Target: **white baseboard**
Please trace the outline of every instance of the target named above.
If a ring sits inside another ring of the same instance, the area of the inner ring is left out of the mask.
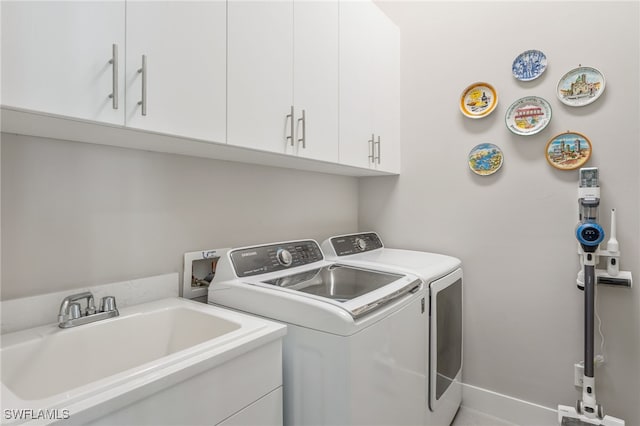
[[[520,426],[557,426],[557,410],[481,388],[471,385],[463,384],[462,391],[462,406],[502,419]]]

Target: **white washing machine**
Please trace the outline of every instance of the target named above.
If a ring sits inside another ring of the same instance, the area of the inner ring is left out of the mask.
[[[445,255],[416,251],[385,248],[377,233],[372,232],[331,237],[323,242],[322,249],[328,260],[333,260],[348,265],[415,274],[421,279],[426,287],[429,315],[424,319],[423,332],[428,343],[428,353],[426,368],[426,398],[421,406],[425,407],[425,425],[450,425],[461,403],[462,393],[461,379],[463,362],[462,353],[462,309],[463,279],[462,265],[459,259]]]
[[[221,257],[208,293],[209,303],[279,321],[288,325],[283,343],[284,423],[288,425],[419,425],[425,422],[422,404],[426,397],[424,364],[427,341],[420,325],[427,321],[425,288],[418,276],[402,272],[383,272],[370,267],[349,266],[325,260],[318,244],[310,239],[233,249]]]

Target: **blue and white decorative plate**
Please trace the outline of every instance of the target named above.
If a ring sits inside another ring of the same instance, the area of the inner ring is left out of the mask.
[[[539,77],[546,70],[547,64],[547,59],[545,54],[538,50],[527,50],[516,57],[513,62],[512,67],[512,72],[516,79],[523,81],[530,81]]]

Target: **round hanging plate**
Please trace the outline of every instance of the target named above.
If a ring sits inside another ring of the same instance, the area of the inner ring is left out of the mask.
[[[476,119],[484,117],[490,114],[495,108],[498,102],[498,98],[496,90],[489,84],[484,82],[478,82],[469,86],[464,90],[460,100],[460,109],[465,116]]]
[[[549,164],[555,168],[562,170],[572,170],[580,168],[589,160],[592,150],[592,146],[590,141],[585,135],[575,132],[565,132],[557,135],[550,139],[547,144],[545,150],[545,155]]]
[[[545,54],[538,50],[527,50],[516,57],[513,62],[512,67],[512,72],[516,79],[523,81],[530,81],[539,77],[546,70],[547,64],[547,59]]]
[[[542,98],[534,96],[529,97],[524,97],[515,101],[508,109],[505,116],[506,125],[511,132],[520,135],[532,135],[537,133],[544,129],[550,123],[552,112],[550,104]]]
[[[598,99],[604,91],[605,87],[605,79],[603,75],[599,70],[589,67],[579,67],[570,71],[563,76],[558,83],[557,88],[557,95],[560,101],[567,105],[577,107],[587,105]]]
[[[484,176],[490,175],[498,171],[501,167],[503,163],[503,153],[499,147],[490,143],[483,143],[474,147],[469,154],[468,159],[468,163],[471,170],[476,174]]]

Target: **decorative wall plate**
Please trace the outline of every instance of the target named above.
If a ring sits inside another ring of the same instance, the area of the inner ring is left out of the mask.
[[[545,54],[538,50],[527,50],[515,58],[512,65],[512,72],[516,79],[523,81],[530,81],[539,77],[546,70],[547,64],[547,59]]]
[[[505,121],[509,130],[518,135],[532,135],[537,133],[544,129],[549,123],[551,119],[552,113],[551,107],[547,101],[542,98],[534,96],[519,98],[508,109],[505,116]]]
[[[469,154],[468,159],[468,163],[471,170],[476,174],[484,176],[493,174],[500,169],[503,163],[503,153],[499,147],[490,143],[483,143],[474,147]]]
[[[590,141],[585,135],[575,132],[565,132],[557,135],[550,139],[547,144],[545,150],[545,156],[550,165],[561,170],[573,170],[581,167],[589,160],[592,150],[592,146]]]
[[[464,90],[460,100],[460,108],[463,114],[470,118],[481,118],[490,114],[495,108],[498,102],[498,98],[496,90],[489,84],[484,82],[476,82],[469,86]]]
[[[557,95],[560,101],[567,105],[577,107],[587,105],[598,99],[605,89],[605,79],[603,75],[599,70],[589,67],[579,67],[570,71],[563,76],[558,83],[557,88]]]

